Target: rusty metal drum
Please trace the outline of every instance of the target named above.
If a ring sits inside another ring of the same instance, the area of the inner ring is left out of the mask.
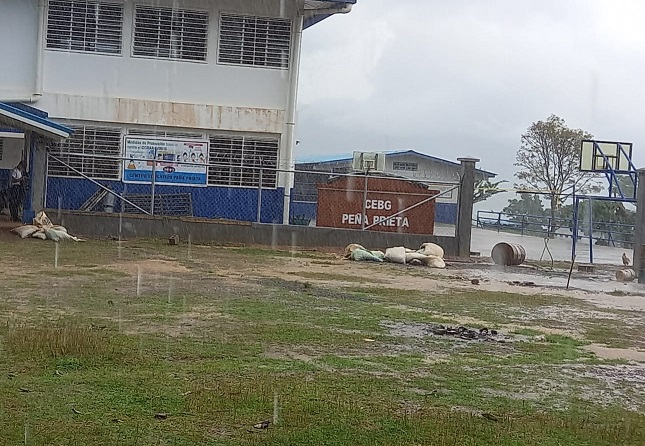
[[[495,245],[492,250],[491,256],[495,264],[506,266],[515,266],[520,265],[526,260],[526,252],[523,246],[516,244],[503,242]]]

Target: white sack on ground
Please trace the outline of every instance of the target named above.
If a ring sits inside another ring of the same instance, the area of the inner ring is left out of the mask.
[[[45,235],[44,231],[38,231],[32,234],[32,238],[38,238],[36,239],[46,240],[47,238],[46,233]]]
[[[345,249],[344,254],[344,258],[350,258],[351,255],[353,251],[357,249],[366,250],[363,246],[358,244],[353,243],[348,245]]]
[[[385,260],[389,262],[402,264],[406,264],[406,247],[394,247],[392,248],[387,248],[385,252]]]
[[[423,243],[420,248],[417,252],[421,254],[430,255],[438,257],[443,259],[444,255],[444,251],[442,247],[436,244],[432,243]]]
[[[29,237],[39,229],[37,226],[33,225],[25,225],[13,229],[12,231],[18,234],[22,239]]]

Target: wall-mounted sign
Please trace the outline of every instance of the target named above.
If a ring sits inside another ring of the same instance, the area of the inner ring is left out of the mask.
[[[134,183],[151,184],[153,171],[155,175],[155,185],[207,186],[207,170],[209,141],[203,140],[126,136],[124,140],[125,158],[123,165],[123,181],[127,183]]]

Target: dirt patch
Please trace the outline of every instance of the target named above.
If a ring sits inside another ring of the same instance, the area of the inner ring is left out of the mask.
[[[191,273],[190,269],[180,264],[176,260],[166,259],[149,259],[135,262],[123,262],[109,265],[108,268],[127,273],[131,275],[143,274],[162,275],[170,273],[181,274]]]
[[[598,344],[592,344],[583,347],[583,349],[593,353],[600,358],[613,360],[618,359],[641,362],[645,362],[645,352],[632,349],[611,348]]]
[[[313,361],[317,358],[309,354],[288,349],[283,349],[273,346],[267,348],[263,354],[267,358],[279,360],[300,361],[308,363]]]

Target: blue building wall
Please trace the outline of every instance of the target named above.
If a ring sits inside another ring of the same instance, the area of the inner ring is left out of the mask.
[[[257,217],[258,189],[253,188],[195,187],[157,185],[155,189],[155,194],[169,194],[188,193],[192,194],[193,216],[203,218],[218,218],[245,221],[256,221]],[[86,179],[49,177],[47,182],[46,207],[52,209],[60,208],[70,210],[76,210],[100,188]],[[262,196],[261,223],[282,223],[282,216],[284,188],[262,189]],[[98,181],[103,185],[109,188],[118,194],[144,194],[149,195],[151,191],[151,185],[127,184],[117,181]],[[115,204],[115,213],[120,211],[120,199]]]
[[[436,203],[435,208],[435,223],[452,224],[457,224],[458,205],[455,203]]]

